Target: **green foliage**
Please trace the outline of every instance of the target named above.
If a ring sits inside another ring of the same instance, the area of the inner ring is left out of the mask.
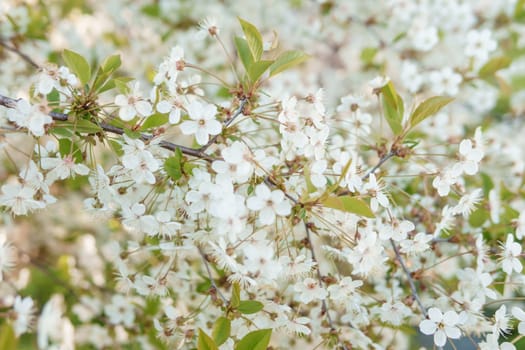
[[[174,153],[174,155],[166,159],[164,163],[164,168],[167,174],[172,180],[177,181],[182,177],[183,173],[182,164],[183,160],[183,156],[181,150],[177,148]]]
[[[0,349],[7,350],[13,350],[17,349],[18,340],[15,335],[14,331],[12,327],[9,323],[5,322],[1,325],[0,332]]]
[[[107,57],[98,69],[92,86],[92,91],[97,93],[101,93],[109,90],[115,88],[115,82],[109,78],[117,71],[121,64],[121,60],[120,55],[117,54]]]
[[[491,59],[481,67],[478,73],[479,77],[483,79],[488,78],[492,76],[498,71],[502,69],[507,68],[512,63],[512,59],[507,56],[499,56]]]
[[[252,24],[240,18],[238,18],[245,36],[248,48],[252,58],[253,62],[258,62],[261,58],[263,51],[263,44],[262,37],[260,33],[256,27]]]
[[[443,96],[436,96],[429,98],[418,105],[415,110],[411,115],[409,119],[411,128],[415,127],[415,126],[423,121],[427,118],[437,113],[445,106],[451,102],[454,98]]]
[[[87,84],[91,77],[91,69],[89,64],[85,58],[76,52],[65,49],[62,55],[64,61],[70,70],[77,75],[82,84]]]
[[[266,350],[271,338],[272,329],[263,329],[259,330],[253,331],[243,337],[235,346],[235,350]]]
[[[146,131],[160,126],[166,124],[169,120],[169,116],[166,114],[155,113],[148,117],[147,118],[142,125],[140,129],[142,131]]]
[[[239,19],[245,38],[235,37],[234,41],[237,52],[246,71],[249,82],[249,87],[254,86],[265,72],[269,70],[269,76],[272,77],[306,60],[309,56],[299,51],[286,51],[282,53],[274,60],[262,59],[263,53],[263,47],[262,36],[256,27],[252,24],[240,18]]]
[[[369,206],[364,201],[360,199],[355,197],[351,197],[347,195],[343,196],[338,196],[332,195],[323,200],[322,204],[326,207],[367,217],[374,218],[375,216]]]
[[[243,314],[251,314],[256,313],[262,310],[264,306],[265,305],[260,302],[255,300],[245,300],[241,301],[237,309]]]
[[[392,82],[388,82],[381,90],[383,97],[384,115],[394,135],[400,135],[403,129],[401,124],[403,119],[404,111],[404,104],[402,99],[393,86]]]
[[[274,76],[299,64],[307,60],[309,57],[308,55],[300,51],[291,50],[293,51],[286,51],[279,55],[279,57],[275,61],[270,67],[270,76]]]
[[[197,350],[218,350],[218,347],[214,340],[206,334],[203,330],[199,328],[198,338],[197,343]]]
[[[222,345],[230,336],[231,328],[231,321],[227,318],[223,317],[219,317],[214,324],[212,332],[212,336],[215,342],[218,346]]]
[[[230,302],[230,306],[233,308],[238,308],[240,304],[240,287],[239,283],[234,283],[232,286],[232,294]]]
[[[67,155],[72,155],[76,163],[82,162],[83,158],[82,153],[78,145],[70,139],[68,138],[62,138],[58,140],[59,148],[59,152],[62,157],[69,156]]]

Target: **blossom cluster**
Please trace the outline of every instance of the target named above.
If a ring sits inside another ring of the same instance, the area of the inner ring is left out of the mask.
[[[460,348],[517,349],[524,345],[525,319],[522,243],[525,234],[524,145],[518,135],[525,130],[523,80],[523,1],[380,1],[256,2],[96,1],[82,0],[78,6],[8,0],[0,4],[0,62],[13,68],[0,74],[0,159],[4,165],[0,171],[0,313],[0,337],[23,347],[27,341],[41,349],[140,347],[144,349],[252,349],[255,343],[280,348],[369,349],[452,346]]]

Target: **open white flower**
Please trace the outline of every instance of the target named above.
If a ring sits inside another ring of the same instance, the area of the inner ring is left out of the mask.
[[[216,106],[209,104],[204,104],[194,99],[187,108],[187,110],[190,120],[184,121],[180,126],[182,133],[186,135],[195,135],[198,144],[203,145],[207,144],[210,135],[218,135],[222,129],[221,123],[215,119],[217,112]]]
[[[259,211],[259,215],[258,219],[261,224],[266,225],[272,224],[275,220],[276,215],[283,216],[289,215],[291,211],[291,205],[286,200],[284,194],[281,190],[277,190],[271,191],[265,184],[261,184],[256,187],[255,192],[256,196],[250,197],[247,201],[247,207],[252,210]]]
[[[448,311],[444,314],[437,308],[433,307],[428,310],[428,319],[423,320],[419,325],[421,332],[427,335],[434,335],[434,342],[436,346],[441,347],[445,345],[447,338],[456,339],[460,338],[461,332],[457,326],[459,323],[459,317],[457,313],[453,311]]]

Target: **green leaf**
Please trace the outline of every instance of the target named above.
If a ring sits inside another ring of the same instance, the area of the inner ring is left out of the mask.
[[[362,62],[366,65],[371,65],[378,51],[378,48],[374,47],[365,47],[361,52],[360,58]]]
[[[247,72],[249,71],[254,62],[254,61],[249,50],[248,45],[245,39],[239,37],[235,37],[234,40],[237,51],[242,63],[245,68]]]
[[[347,196],[330,196],[321,202],[326,207],[331,208],[371,218],[374,218],[375,216],[371,209],[369,207],[367,203],[362,200],[358,198]]]
[[[114,55],[108,56],[104,61],[101,66],[102,71],[105,73],[111,73],[117,70],[121,65],[121,59],[120,54],[116,54]]]
[[[235,350],[266,350],[270,341],[271,337],[272,329],[263,329],[259,330],[253,331],[244,336],[236,345]]]
[[[248,47],[251,54],[252,59],[256,62],[260,60],[263,52],[263,44],[262,37],[260,33],[256,27],[252,24],[240,18],[238,18],[245,36]]]
[[[66,138],[62,138],[58,140],[59,148],[59,152],[62,157],[63,157],[67,156],[71,154],[76,163],[82,162],[83,160],[82,152],[77,144],[71,141],[71,139]]]
[[[229,338],[231,330],[231,321],[225,317],[219,317],[216,321],[213,327],[212,336],[216,344],[219,346],[223,344]]]
[[[161,12],[161,9],[159,4],[154,3],[152,4],[145,5],[141,8],[141,12],[151,17],[159,17]]]
[[[256,62],[251,65],[247,72],[249,77],[252,82],[256,82],[264,73],[270,66],[274,61],[268,60],[262,60],[257,62]]]
[[[174,181],[178,181],[182,176],[182,162],[183,158],[182,153],[178,147],[175,152],[174,156],[167,158],[164,163],[164,169],[170,178],[174,180]]]
[[[15,335],[14,331],[10,323],[5,322],[1,327],[0,330],[0,349],[11,350],[17,349],[17,346],[18,340]]]
[[[197,343],[197,350],[218,350],[218,347],[213,339],[206,334],[203,330],[199,328],[199,333]]]
[[[62,56],[66,65],[70,68],[72,72],[76,74],[82,83],[82,84],[86,84],[90,80],[91,74],[91,69],[89,64],[85,58],[79,54],[75,52],[65,49],[63,52]]]
[[[512,63],[512,59],[507,56],[499,56],[491,59],[481,67],[478,73],[479,77],[483,79],[491,76],[499,70],[506,68]]]
[[[486,209],[482,208],[479,208],[475,210],[469,215],[468,221],[470,226],[477,228],[477,227],[481,227],[490,216],[490,214]]]
[[[383,96],[383,104],[385,113],[385,117],[394,135],[399,135],[402,131],[402,122],[404,111],[404,105],[402,99],[396,91],[391,81],[381,89]]]
[[[142,131],[143,131],[160,126],[166,124],[169,120],[169,116],[166,114],[164,114],[157,113],[150,116],[145,120],[140,129]]]
[[[454,98],[443,96],[435,96],[429,98],[418,105],[417,107],[410,117],[410,124],[412,128],[424,120],[428,117],[437,113],[445,106],[451,102]]]
[[[238,308],[240,304],[240,286],[237,282],[233,284],[232,289],[232,296],[230,302],[230,306],[234,308]]]
[[[105,91],[109,90],[115,87],[115,82],[112,80],[107,81],[115,71],[120,67],[121,63],[121,59],[119,54],[118,54],[107,57],[99,68],[97,72],[95,80],[92,87],[92,90],[101,93]]]
[[[310,56],[300,51],[285,51],[278,57],[270,67],[270,76],[276,75],[290,68],[303,62],[309,58]]]
[[[238,307],[237,310],[243,314],[251,314],[256,313],[262,310],[264,306],[264,304],[258,301],[254,300],[243,300]]]

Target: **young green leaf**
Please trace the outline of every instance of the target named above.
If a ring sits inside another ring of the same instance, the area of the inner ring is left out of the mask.
[[[290,68],[303,62],[309,58],[308,55],[300,51],[285,51],[276,59],[270,67],[270,76],[274,76]]]
[[[245,300],[241,301],[237,309],[243,314],[251,314],[256,313],[262,310],[264,306],[265,305],[260,302],[255,300]]]
[[[234,308],[238,308],[240,304],[240,287],[239,283],[234,283],[232,287],[232,295],[230,303],[230,306]]]
[[[275,61],[267,60],[262,60],[252,64],[250,68],[247,72],[249,77],[252,82],[256,82],[264,73],[268,68]]]
[[[82,153],[77,143],[72,142],[71,139],[66,138],[62,138],[58,140],[59,148],[59,152],[62,157],[72,155],[72,156],[76,163],[79,163],[83,161],[83,158]]]
[[[410,125],[412,128],[424,120],[428,117],[437,113],[445,106],[451,102],[454,98],[443,96],[434,96],[420,103],[410,117]]]
[[[90,80],[91,74],[91,69],[89,64],[85,58],[76,52],[65,49],[63,52],[62,56],[66,65],[70,68],[72,72],[76,74],[79,79],[83,83],[81,84],[85,84]]]
[[[214,340],[206,334],[203,330],[199,328],[199,333],[197,343],[197,350],[218,350],[218,347]]]
[[[263,329],[259,330],[253,331],[243,337],[236,345],[235,350],[266,350],[271,338],[272,329]]]
[[[174,155],[166,159],[164,163],[164,170],[165,170],[167,174],[172,180],[177,181],[181,178],[183,173],[182,168],[182,163],[183,157],[182,153],[179,148],[177,148],[174,153]]]
[[[347,196],[329,196],[321,202],[326,207],[335,209],[346,212],[352,213],[370,218],[374,218],[376,216],[374,214],[367,204],[362,200],[358,198]]]
[[[245,36],[248,47],[251,54],[252,59],[256,62],[260,60],[263,52],[263,44],[262,37],[260,33],[256,27],[252,24],[240,18],[238,18]]]
[[[248,45],[245,39],[239,37],[235,37],[234,40],[237,51],[242,63],[245,68],[246,71],[248,72],[253,64],[254,61],[249,50]]]
[[[483,79],[491,76],[499,70],[506,68],[512,63],[512,59],[507,56],[499,56],[491,59],[481,67],[478,73],[479,77]]]
[[[389,83],[382,87],[381,91],[383,96],[383,105],[385,113],[385,117],[392,131],[395,135],[399,135],[402,131],[402,122],[404,111],[404,105],[402,99],[396,91],[391,81]]]
[[[224,317],[219,317],[214,324],[212,334],[212,336],[216,344],[219,346],[223,344],[229,338],[231,330],[231,321],[228,319]]]
[[[121,65],[121,61],[120,54],[116,54],[114,55],[108,56],[104,61],[101,66],[101,70],[105,73],[111,73],[118,69]]]
[[[160,126],[166,124],[169,120],[169,116],[166,114],[155,113],[147,118],[142,125],[140,129],[142,131],[143,131]]]
[[[11,324],[8,322],[4,322],[0,329],[0,349],[17,349],[18,338],[16,336],[13,329]]]

